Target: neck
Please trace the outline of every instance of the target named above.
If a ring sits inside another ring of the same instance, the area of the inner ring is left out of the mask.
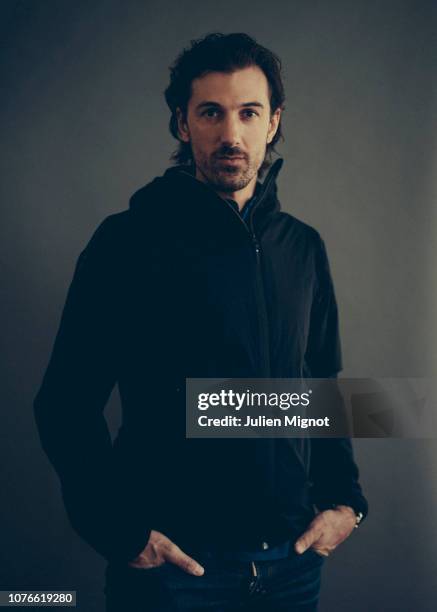
[[[219,189],[215,189],[217,194],[224,199],[230,199],[234,200],[237,204],[240,211],[241,211],[248,200],[254,195],[256,185],[257,177],[257,173],[248,184],[242,189],[234,191],[220,191]],[[196,166],[196,178],[202,182],[208,183],[207,178],[201,173]]]

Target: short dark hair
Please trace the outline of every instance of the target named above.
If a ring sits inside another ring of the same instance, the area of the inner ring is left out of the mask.
[[[165,92],[165,98],[171,112],[169,127],[171,133],[179,142],[179,148],[172,154],[171,158],[175,163],[190,165],[194,163],[190,144],[181,141],[178,131],[177,110],[178,106],[185,117],[189,100],[191,96],[191,85],[193,80],[210,72],[230,72],[252,66],[258,66],[264,73],[269,84],[270,102],[270,110],[272,114],[278,108],[284,109],[285,96],[281,73],[281,61],[275,53],[257,43],[253,38],[244,33],[225,34],[221,33],[211,33],[202,38],[191,41],[191,46],[182,51],[170,68],[170,82]],[[274,150],[274,146],[282,136],[280,122],[277,131],[271,143],[267,144],[266,157],[260,171],[264,170],[271,164],[271,154]]]

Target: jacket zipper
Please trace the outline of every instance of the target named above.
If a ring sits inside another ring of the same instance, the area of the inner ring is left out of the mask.
[[[260,334],[261,353],[263,361],[263,368],[262,373],[263,377],[270,377],[270,354],[268,321],[265,294],[264,283],[261,264],[261,252],[260,245],[253,229],[252,213],[249,218],[251,234],[255,250],[256,258],[256,284]]]
[[[224,200],[227,205],[233,212],[244,226],[251,239],[254,250],[256,262],[256,270],[255,274],[256,288],[256,297],[258,316],[260,340],[260,352],[263,366],[262,371],[263,377],[270,378],[270,357],[269,336],[267,312],[261,262],[261,251],[260,244],[253,228],[253,215],[254,209],[251,210],[249,216],[249,224],[241,217],[240,213],[235,210],[231,204]],[[255,208],[260,202],[265,194],[263,193],[255,204]]]

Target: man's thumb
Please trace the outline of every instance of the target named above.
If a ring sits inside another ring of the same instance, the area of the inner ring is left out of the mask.
[[[306,532],[296,541],[295,546],[295,551],[299,554],[303,553],[317,540],[319,535],[316,529],[311,529]]]

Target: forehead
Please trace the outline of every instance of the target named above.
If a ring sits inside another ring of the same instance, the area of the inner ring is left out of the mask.
[[[191,90],[190,105],[196,105],[206,101],[213,101],[225,106],[237,106],[244,103],[258,101],[268,106],[269,100],[269,88],[267,79],[263,71],[257,66],[250,66],[230,73],[220,72],[211,72],[193,80]]]

